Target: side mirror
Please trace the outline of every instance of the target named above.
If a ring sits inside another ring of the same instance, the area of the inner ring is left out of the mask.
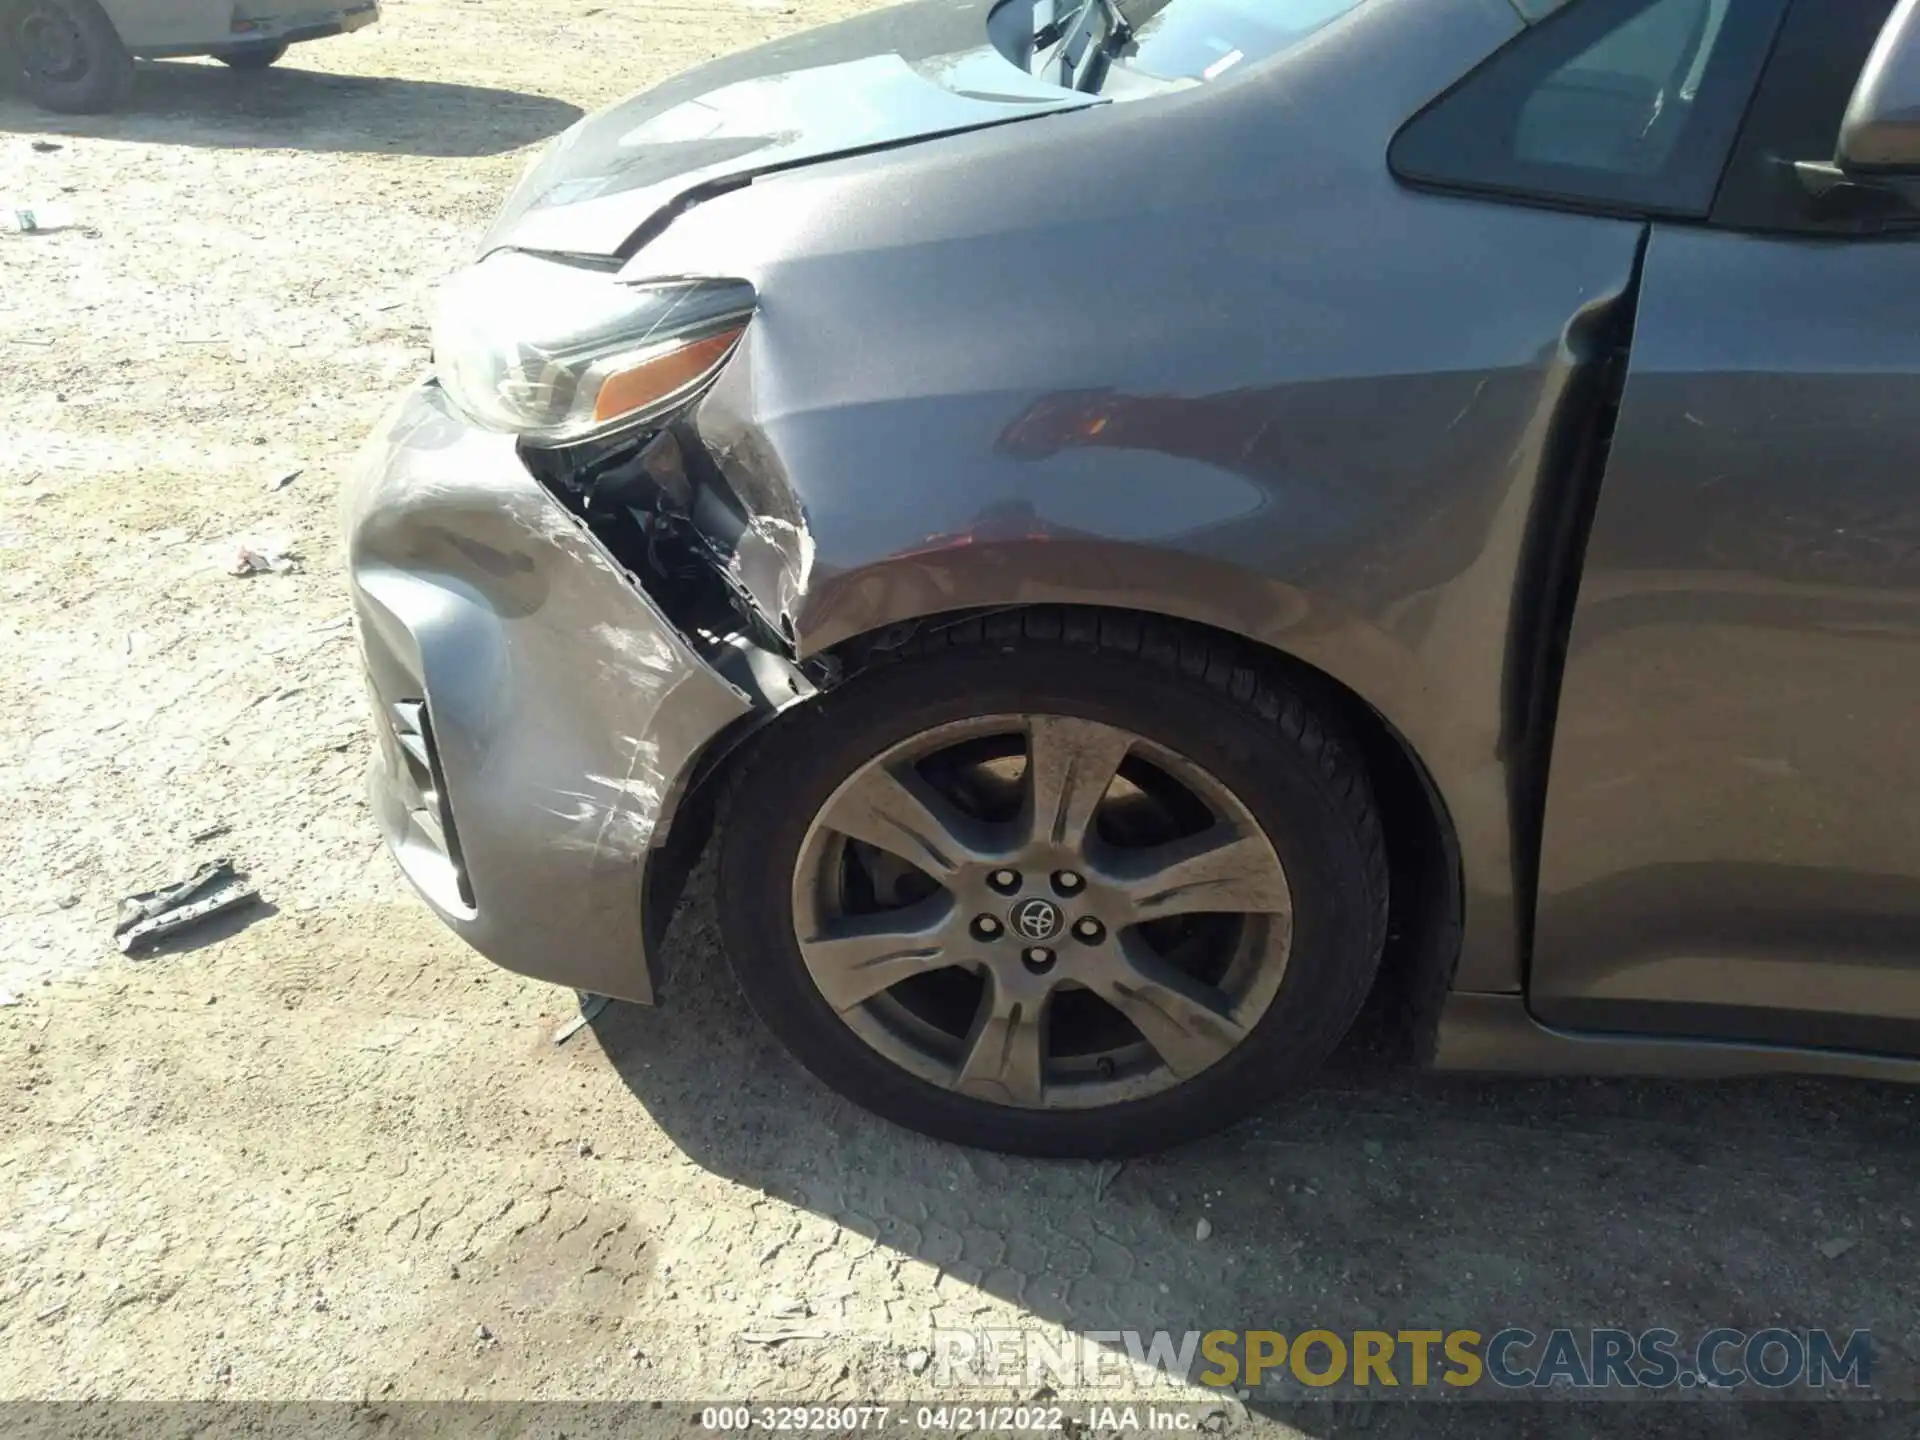
[[[1850,174],[1885,174],[1920,173],[1920,0],[1899,0],[1870,54],[1844,118],[1836,156],[1837,169]]]

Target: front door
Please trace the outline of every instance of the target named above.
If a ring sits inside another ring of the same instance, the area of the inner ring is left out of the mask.
[[[1655,223],[1648,245],[1624,398],[1582,572],[1556,721],[1543,832],[1529,1000],[1541,1020],[1574,1028],[1658,1032],[1897,1052],[1920,1052],[1920,233],[1875,232],[1810,200],[1791,162],[1832,159],[1844,106],[1893,0],[1795,0],[1706,223]]]

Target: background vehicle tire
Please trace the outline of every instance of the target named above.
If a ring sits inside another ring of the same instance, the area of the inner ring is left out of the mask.
[[[244,71],[264,70],[277,62],[287,53],[289,46],[283,42],[260,42],[238,47],[219,53],[216,58],[233,69]]]
[[[134,64],[110,20],[95,0],[0,0],[0,62],[8,79],[41,107],[63,113],[94,113],[114,109],[129,97],[134,83]]]
[[[1169,624],[1084,612],[1043,609],[928,632],[767,729],[735,776],[720,857],[721,926],[730,963],[752,1007],[809,1071],[850,1099],[913,1130],[982,1148],[1051,1156],[1113,1156],[1158,1151],[1230,1125],[1312,1075],[1350,1027],[1375,975],[1386,928],[1388,885],[1383,834],[1357,753],[1283,679],[1250,669],[1230,645]]]

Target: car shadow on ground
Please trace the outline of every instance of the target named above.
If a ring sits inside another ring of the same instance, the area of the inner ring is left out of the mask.
[[[688,1158],[718,1174],[819,1214],[1071,1331],[1389,1329],[1668,1327],[1694,1339],[1714,1326],[1870,1329],[1883,1393],[1914,1394],[1920,1266],[1920,1163],[1913,1090],[1862,1083],[1785,1080],[1697,1083],[1449,1078],[1382,1066],[1379,1036],[1350,1039],[1314,1091],[1226,1135],[1125,1165],[1017,1160],[923,1140],[870,1116],[818,1086],[758,1027],[719,957],[705,893],[674,922],[661,1009],[610,1005],[592,1027],[627,1085]],[[1486,1405],[1308,1404],[1299,1387],[1256,1391],[1248,1401],[1314,1434],[1485,1434]],[[1824,1433],[1800,1406],[1688,1406],[1702,1434]],[[1565,1404],[1526,1409],[1530,1435],[1595,1434],[1595,1416]],[[1818,1407],[1862,1418],[1860,1405]]]
[[[398,153],[440,158],[478,157],[511,151],[559,132],[583,114],[580,107],[549,97],[495,88],[381,76],[353,76],[278,66],[258,73],[237,72],[212,61],[160,61],[140,64],[133,98],[117,113],[88,116],[50,114],[17,95],[0,91],[0,133],[80,136],[203,147],[298,149],[326,153]]]

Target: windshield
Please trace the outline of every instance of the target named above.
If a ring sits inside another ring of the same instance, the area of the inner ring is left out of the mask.
[[[1111,14],[1117,11],[1132,31],[1109,51],[1110,67],[1100,89],[1109,93],[1125,89],[1129,77],[1179,84],[1203,83],[1225,76],[1238,67],[1278,54],[1360,5],[1364,0],[1119,0],[1111,12],[1098,0],[1032,0],[1034,49],[1026,59],[1029,72],[1053,79],[1061,73],[1061,47],[1071,47],[1084,24],[1096,42],[1109,34]],[[1026,0],[1013,0],[1013,6],[1024,6]]]

